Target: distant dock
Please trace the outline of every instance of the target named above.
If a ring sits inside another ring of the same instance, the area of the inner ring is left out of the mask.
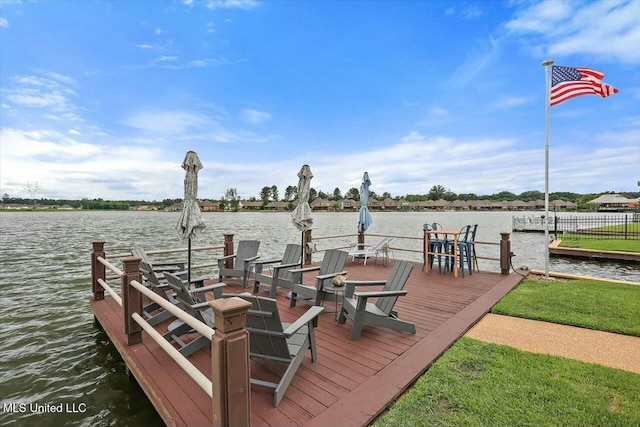
[[[544,215],[525,215],[521,216],[512,216],[512,231],[525,232],[545,232],[545,225],[548,221],[549,230],[554,230],[556,218],[555,216],[549,218],[548,220],[544,218]]]

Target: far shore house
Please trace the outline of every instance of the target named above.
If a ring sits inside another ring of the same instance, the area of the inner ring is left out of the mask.
[[[586,203],[593,205],[597,205],[597,211],[612,211],[629,210],[634,208],[638,206],[638,199],[629,199],[625,197],[620,194],[603,194],[597,198]]]
[[[543,200],[525,202],[521,200],[509,201],[495,201],[482,199],[476,200],[460,200],[448,201],[441,199],[436,201],[430,200],[410,202],[403,198],[396,200],[389,197],[381,201],[369,198],[368,207],[370,211],[518,211],[543,211],[545,205]],[[353,199],[330,200],[318,197],[310,202],[311,210],[318,212],[330,212],[334,211],[347,212],[357,212],[361,206],[361,202]],[[291,211],[298,203],[297,199],[293,201],[271,201],[266,204],[259,200],[243,200],[238,202],[238,211],[259,211],[284,212]],[[574,211],[578,208],[576,203],[557,199],[549,202],[549,208],[553,211]],[[221,211],[219,202],[203,200],[198,202],[201,212],[217,212]],[[605,204],[610,210],[613,206],[621,210],[620,203],[628,208],[638,204],[638,199],[627,199],[623,197],[614,199],[616,203],[612,205]],[[178,212],[182,210],[182,203],[176,203],[162,210],[169,212]],[[130,208],[133,210],[155,210],[153,205],[143,205]],[[25,206],[25,210],[34,206]]]

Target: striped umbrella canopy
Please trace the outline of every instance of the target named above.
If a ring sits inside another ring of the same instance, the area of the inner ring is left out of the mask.
[[[177,225],[177,228],[182,239],[188,241],[188,279],[190,284],[191,270],[191,239],[196,237],[206,226],[203,219],[197,200],[198,182],[198,171],[204,167],[198,157],[197,153],[193,151],[188,151],[182,164],[182,168],[185,170],[184,187],[184,197],[181,215]]]
[[[359,211],[358,226],[358,231],[366,231],[372,223],[373,221],[368,208],[369,188],[371,184],[369,177],[368,172],[364,172],[362,183],[359,190],[360,194],[360,198],[361,206]]]

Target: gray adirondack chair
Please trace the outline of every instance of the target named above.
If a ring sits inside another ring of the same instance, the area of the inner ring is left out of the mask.
[[[313,322],[323,310],[323,307],[312,307],[291,324],[281,322],[276,300],[244,293],[236,295],[244,299],[253,305],[248,311],[246,328],[249,333],[250,347],[250,357],[281,362],[287,365],[286,369],[277,383],[251,378],[251,384],[267,387],[274,389],[274,406],[278,406],[303,359],[307,349],[311,350],[311,361],[315,362],[317,357]]]
[[[214,329],[213,312],[206,299],[205,292],[212,292],[215,299],[224,297],[222,290],[226,284],[220,283],[190,290],[180,277],[168,272],[164,272],[168,286],[175,292],[177,301],[181,304],[181,308],[186,312],[201,322],[206,324]],[[186,343],[181,337],[186,334],[194,332],[192,328],[181,320],[178,319],[169,325],[168,331],[164,336],[165,339],[176,342],[180,347],[179,352],[186,357],[203,347],[208,346],[210,342],[208,337],[200,336]]]
[[[345,281],[346,288],[341,310],[338,317],[338,323],[344,324],[349,317],[353,324],[350,339],[355,340],[360,338],[363,324],[367,324],[391,328],[403,332],[415,333],[415,324],[400,320],[393,308],[399,296],[407,295],[403,289],[413,268],[413,264],[403,261],[396,261],[387,281]],[[363,292],[355,292],[356,286],[372,286],[375,285],[384,285],[383,291]],[[368,297],[377,297],[376,304],[367,302]]]
[[[132,255],[137,257],[144,261],[148,267],[152,272],[161,274],[165,271],[174,272],[180,272],[185,270],[185,263],[181,262],[177,262],[157,263],[152,262],[148,255],[143,248],[138,247],[132,249],[131,252]],[[142,266],[141,269],[142,272]]]
[[[321,305],[325,298],[326,294],[323,287],[324,284],[330,282],[332,278],[339,274],[346,274],[343,268],[348,257],[348,252],[336,249],[326,251],[321,265],[319,266],[291,270],[293,277],[293,283],[290,307],[294,307],[298,298],[303,299],[313,299],[316,306]],[[318,271],[315,287],[303,284],[303,274],[312,271]]]
[[[156,275],[151,270],[151,269],[145,261],[140,261],[140,269],[146,280],[147,287],[159,296],[175,305],[179,306],[180,304],[176,297],[176,295],[167,284],[165,279],[163,284]],[[170,312],[165,310],[156,302],[152,302],[143,307],[143,313],[147,322],[152,326],[154,326],[173,317],[173,316]],[[172,292],[167,293],[168,289]]]
[[[220,283],[223,279],[223,277],[241,277],[242,281],[242,287],[247,288],[247,281],[250,263],[258,258],[258,250],[260,245],[260,241],[252,240],[240,240],[235,254],[229,255],[218,259],[219,277]],[[224,264],[227,259],[233,259],[234,263],[232,268],[225,268]]]
[[[269,287],[269,298],[276,298],[277,287],[283,287],[288,289],[292,289],[292,279],[293,275],[290,270],[300,264],[302,250],[302,246],[298,244],[287,244],[282,258],[263,261],[254,261],[251,266],[253,267],[249,274],[254,280],[254,285],[253,292],[256,293],[262,287]],[[270,267],[272,274],[265,271],[265,267]]]

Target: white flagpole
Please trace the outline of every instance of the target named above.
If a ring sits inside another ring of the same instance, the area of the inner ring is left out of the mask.
[[[546,77],[545,117],[545,216],[544,220],[545,228],[545,240],[544,244],[545,248],[545,278],[549,278],[549,214],[549,121],[550,99],[552,76],[552,66],[555,62],[551,60],[545,60],[541,65],[545,67]]]

